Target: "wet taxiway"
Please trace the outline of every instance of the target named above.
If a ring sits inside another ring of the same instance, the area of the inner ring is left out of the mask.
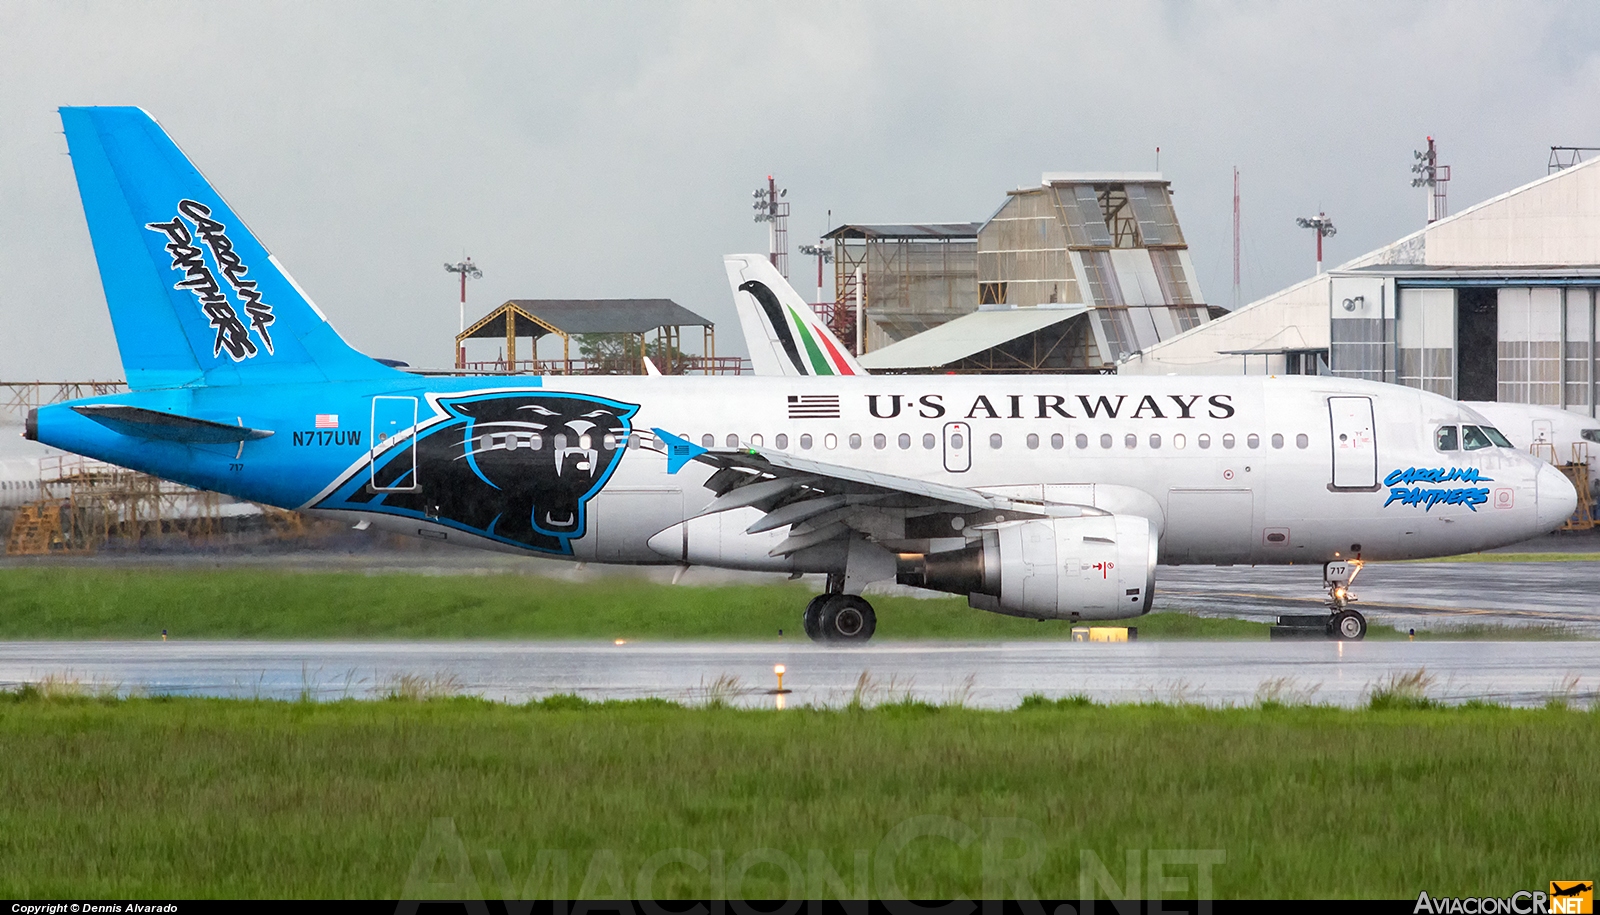
[[[785,664],[786,705],[845,705],[860,688],[867,704],[908,698],[994,708],[1014,707],[1029,693],[1057,697],[1081,694],[1101,702],[1177,701],[1240,706],[1265,698],[1349,706],[1364,703],[1374,688],[1420,669],[1430,696],[1450,703],[1479,699],[1513,705],[1538,705],[1557,695],[1588,704],[1600,696],[1600,642],[1274,642],[1014,643],[992,644],[886,643],[857,648],[829,648],[803,643],[381,642],[0,642],[0,683],[9,687],[50,677],[76,681],[91,689],[163,694],[274,698],[373,698],[395,689],[406,675],[444,686],[445,691],[513,702],[568,692],[592,699],[663,698],[695,704],[719,698],[742,705],[773,706],[774,664]]]
[[[1359,599],[1355,606],[1373,621],[1404,629],[1445,629],[1464,625],[1545,626],[1591,637],[1600,636],[1600,561],[1525,562],[1474,562],[1374,563],[1363,570],[1352,587]],[[1158,569],[1156,607],[1271,622],[1277,614],[1318,613],[1327,598],[1321,588],[1321,569],[1317,566],[1162,567]]]

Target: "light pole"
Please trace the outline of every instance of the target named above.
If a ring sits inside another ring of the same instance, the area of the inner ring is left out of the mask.
[[[475,279],[482,277],[482,273],[469,256],[456,263],[444,263],[444,269],[448,272],[460,274],[460,291],[458,325],[458,335],[465,331],[464,318],[466,298],[466,282],[469,277]],[[456,348],[456,358],[457,368],[464,368],[464,350],[458,341]]]
[[[757,188],[753,193],[754,221],[769,223],[769,260],[784,278],[788,279],[787,264],[787,221],[790,210],[789,203],[780,198],[786,197],[787,189],[778,188],[772,175],[768,175],[766,188]]]
[[[820,240],[817,245],[800,245],[799,250],[803,256],[813,256],[817,258],[817,304],[823,303],[824,264],[833,260],[833,253],[830,247],[825,246]]]
[[[1317,248],[1316,259],[1316,272],[1319,276],[1322,271],[1323,251],[1323,238],[1336,235],[1336,229],[1331,219],[1327,217],[1325,213],[1320,212],[1316,217],[1301,217],[1296,219],[1296,223],[1299,227],[1311,229],[1315,231]]]

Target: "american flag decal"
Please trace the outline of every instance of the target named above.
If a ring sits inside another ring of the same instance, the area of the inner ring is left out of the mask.
[[[339,419],[337,414],[315,414],[315,428],[320,429],[337,429],[339,426]]]
[[[840,419],[840,400],[838,395],[787,395],[788,419]]]

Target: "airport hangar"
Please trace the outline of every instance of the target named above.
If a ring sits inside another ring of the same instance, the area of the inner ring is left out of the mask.
[[[1119,358],[1117,372],[1135,374],[1326,374],[1383,381],[1421,388],[1456,399],[1545,405],[1597,416],[1597,292],[1600,288],[1600,159],[1563,169],[1434,222],[1412,234],[1193,329]]]

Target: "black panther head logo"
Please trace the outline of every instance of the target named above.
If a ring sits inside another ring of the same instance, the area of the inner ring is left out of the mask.
[[[438,399],[449,418],[422,428],[407,445],[379,455],[368,486],[362,473],[341,487],[318,507],[348,507],[410,515],[466,528],[492,538],[546,552],[571,554],[570,541],[583,536],[586,528],[585,504],[601,489],[621,459],[637,406],[585,395],[519,391]],[[399,485],[409,486],[415,450],[416,487],[401,491],[384,491]]]

